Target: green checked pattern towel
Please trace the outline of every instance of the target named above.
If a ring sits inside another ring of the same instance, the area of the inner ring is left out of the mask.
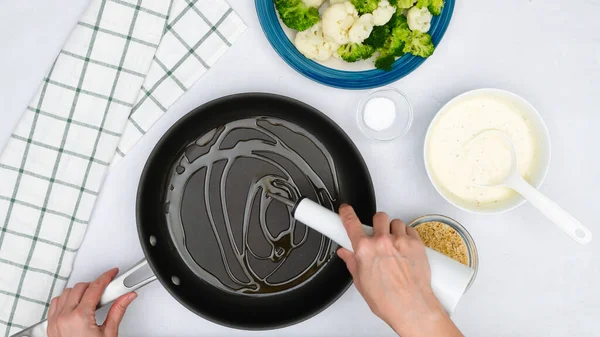
[[[105,175],[113,161],[125,155],[178,98],[211,67],[247,27],[224,0],[91,0],[89,7],[72,32],[10,138],[0,158],[0,336],[9,336],[45,318],[50,300],[61,293],[69,276]]]

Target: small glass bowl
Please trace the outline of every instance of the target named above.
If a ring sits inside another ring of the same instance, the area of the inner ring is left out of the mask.
[[[469,232],[459,223],[454,219],[441,215],[432,214],[420,217],[412,221],[408,226],[415,227],[423,223],[430,222],[441,222],[453,228],[462,238],[467,248],[469,267],[473,269],[474,271],[473,275],[465,290],[465,294],[467,292],[475,280],[478,270],[479,264],[478,251],[475,243]]]
[[[404,136],[409,130],[412,124],[413,118],[413,110],[407,96],[397,89],[390,87],[384,87],[372,91],[363,98],[360,102],[357,111],[357,122],[360,129],[367,137],[380,141],[390,141]],[[366,104],[372,99],[382,97],[392,100],[395,104],[396,112],[395,118],[391,126],[382,130],[375,130],[370,128],[365,122],[364,117]]]

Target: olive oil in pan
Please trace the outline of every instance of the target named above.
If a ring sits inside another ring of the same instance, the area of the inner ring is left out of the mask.
[[[325,265],[337,247],[332,241],[293,219],[289,207],[267,197],[267,191],[279,193],[295,200],[302,196],[307,196],[331,209],[337,206],[339,189],[336,169],[332,158],[323,144],[303,129],[292,123],[274,118],[258,117],[231,122],[211,131],[189,145],[172,169],[165,205],[165,211],[170,233],[180,254],[194,272],[208,282],[226,291],[251,295],[265,295],[289,290],[310,279]]]

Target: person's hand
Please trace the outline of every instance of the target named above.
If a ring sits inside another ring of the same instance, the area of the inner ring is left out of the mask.
[[[354,253],[344,248],[338,250],[339,257],[344,260],[354,280],[356,288],[364,298],[373,312],[391,326],[400,336],[407,337],[434,336],[438,337],[455,336],[463,336],[452,322],[435,296],[431,287],[431,273],[424,246],[416,230],[407,226],[400,220],[396,219],[392,221],[386,213],[377,213],[373,219],[374,234],[372,238],[365,234],[361,223],[351,206],[341,205],[339,213],[352,243]]]
[[[89,283],[78,283],[72,289],[68,288],[58,297],[54,298],[51,302],[48,315],[48,324],[47,333],[48,337],[116,337],[118,334],[118,328],[128,306],[137,297],[136,293],[131,293],[121,296],[112,304],[107,317],[103,325],[99,326],[96,322],[95,315],[96,308],[105,289],[110,282],[118,274],[118,269],[115,268],[106,272],[93,282]]]

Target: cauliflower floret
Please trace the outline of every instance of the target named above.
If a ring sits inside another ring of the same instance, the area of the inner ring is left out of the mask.
[[[335,4],[326,9],[323,13],[322,18],[322,27],[324,35],[326,38],[340,45],[348,43],[350,41],[349,34],[350,29],[358,17],[358,13],[354,6],[349,1],[341,3]]]
[[[378,3],[378,8],[373,11],[374,25],[378,26],[382,26],[386,24],[392,17],[396,11],[396,8],[390,4],[388,0],[383,0]]]
[[[338,3],[342,3],[347,1],[349,0],[330,0],[330,4],[333,5]]]
[[[330,58],[333,54],[339,48],[339,44],[327,40],[323,34],[322,23],[320,22],[312,27],[302,32],[298,32],[295,38],[294,43],[296,47],[302,54],[308,58],[320,61],[324,61]]]
[[[429,31],[431,25],[432,15],[426,7],[420,9],[415,6],[408,10],[407,15],[407,21],[410,29],[414,31],[419,31],[425,33]]]
[[[306,6],[311,7],[319,8],[324,2],[326,0],[302,0],[302,1]]]
[[[350,43],[361,43],[370,36],[374,26],[374,18],[372,14],[364,14],[358,18],[352,26],[349,32]]]

